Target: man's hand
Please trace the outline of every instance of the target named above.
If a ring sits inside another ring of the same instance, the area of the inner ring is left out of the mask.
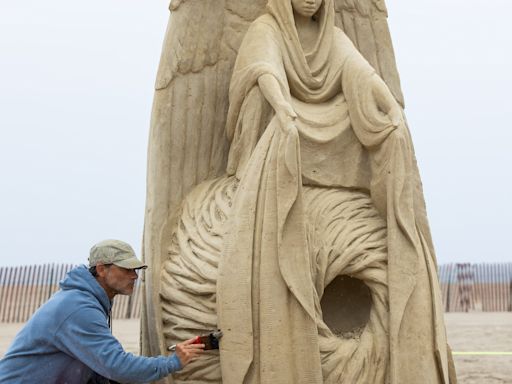
[[[176,345],[176,354],[180,361],[183,367],[198,356],[198,355],[204,351],[205,344],[193,344],[197,341],[197,337],[190,339]]]

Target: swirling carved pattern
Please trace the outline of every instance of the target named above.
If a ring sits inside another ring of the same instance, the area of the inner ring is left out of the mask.
[[[171,345],[194,336],[205,334],[217,328],[216,303],[216,285],[218,264],[222,249],[222,243],[230,210],[231,203],[237,184],[235,178],[225,179],[221,178],[201,184],[188,195],[183,204],[179,219],[171,234],[172,239],[168,254],[168,259],[164,261],[161,276],[161,296],[164,337],[167,345]],[[202,383],[221,383],[221,376],[218,351],[208,351],[199,359],[193,362],[174,376],[177,383],[200,379]]]
[[[325,383],[345,383],[362,382],[383,383],[387,374],[388,351],[386,334],[387,326],[386,225],[372,205],[369,196],[364,192],[341,189],[330,189],[305,186],[303,190],[307,222],[308,243],[314,268],[312,272],[318,296],[317,310],[322,364]],[[234,177],[228,178],[224,177],[200,184],[185,199],[171,233],[172,240],[161,273],[160,293],[165,344],[170,345],[199,334],[204,334],[217,328],[216,305],[216,283],[218,263],[222,253],[224,235],[228,229],[232,202],[238,183]],[[369,320],[361,334],[348,338],[336,336],[323,322],[319,303],[325,287],[338,275],[349,275],[363,281],[370,288],[372,303]],[[174,376],[175,383],[221,383],[221,376],[218,351],[210,351]]]

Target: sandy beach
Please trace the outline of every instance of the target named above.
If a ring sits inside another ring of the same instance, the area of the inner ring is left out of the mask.
[[[446,317],[449,342],[455,354],[455,361],[459,383],[464,384],[512,384],[512,355],[495,355],[459,354],[464,353],[512,352],[512,313],[448,313]],[[114,320],[113,327],[113,333],[121,342],[126,350],[137,354],[139,347],[139,320]],[[2,323],[0,327],[0,358],[4,354],[8,346],[18,331],[23,325],[19,323],[10,324]]]

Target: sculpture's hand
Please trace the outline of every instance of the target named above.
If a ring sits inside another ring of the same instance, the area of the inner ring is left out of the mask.
[[[395,105],[389,110],[388,115],[393,125],[393,126],[398,127],[403,121],[402,111],[400,107],[397,102],[394,103],[397,105]]]
[[[295,121],[297,115],[288,101],[284,97],[278,82],[274,76],[270,74],[263,74],[258,79],[258,83],[264,96],[273,108],[275,112],[281,128],[285,133],[289,133],[292,130],[296,130]]]
[[[373,85],[373,92],[379,109],[383,111],[389,118],[394,127],[398,127],[403,121],[402,109],[391,93],[389,89],[382,79],[379,76],[375,75]]]
[[[195,358],[204,351],[205,344],[195,344],[197,341],[197,337],[190,339],[176,345],[176,352],[175,352],[179,359],[183,367]]]
[[[290,104],[285,102],[281,104],[276,110],[276,115],[279,121],[281,127],[285,133],[289,133],[292,130],[296,129],[295,121],[297,117],[297,115]]]

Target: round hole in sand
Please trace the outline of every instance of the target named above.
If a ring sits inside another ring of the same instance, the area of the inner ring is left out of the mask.
[[[321,301],[321,306],[323,314],[323,320],[335,335],[346,338],[350,338],[359,337],[368,321],[372,302],[369,288],[360,280],[346,275],[342,275],[336,277],[325,289]]]

